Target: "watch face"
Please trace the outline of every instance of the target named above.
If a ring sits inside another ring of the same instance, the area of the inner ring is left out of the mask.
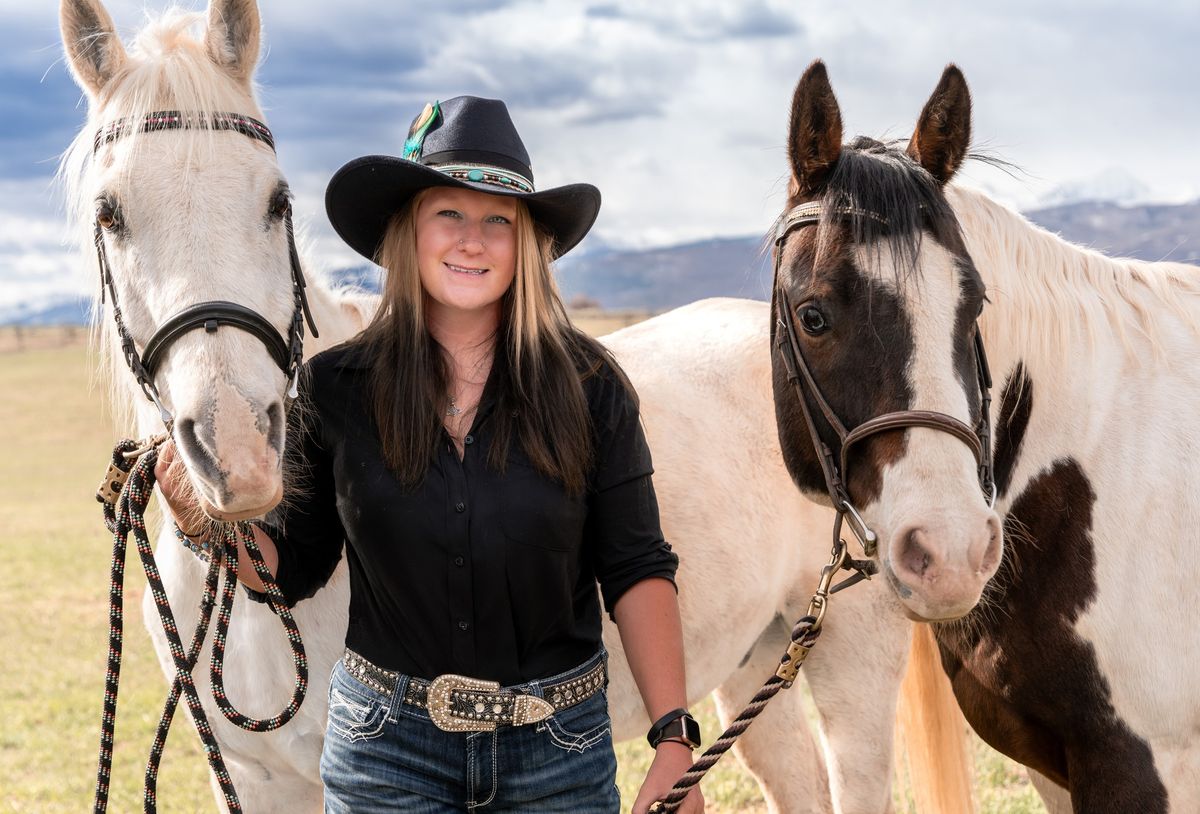
[[[683,724],[683,737],[694,748],[700,747],[701,737],[700,727],[697,721],[689,715],[681,717]]]

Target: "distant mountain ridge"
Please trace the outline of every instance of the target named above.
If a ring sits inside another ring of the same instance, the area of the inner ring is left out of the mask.
[[[766,300],[770,292],[769,248],[762,236],[715,238],[674,246],[640,250],[619,249],[599,243],[582,253],[569,255],[559,263],[559,280],[566,302],[586,302],[608,308],[643,308],[654,311],[666,310],[706,297],[727,296]],[[1150,261],[1167,260],[1200,264],[1200,201],[1184,204],[1141,204],[1130,206],[1095,200],[1069,203],[1025,212],[1027,218],[1068,240],[1117,256],[1126,256]],[[86,322],[89,305],[86,299],[68,298],[41,305],[17,304],[0,313],[0,324],[44,325]],[[379,272],[374,266],[364,265],[333,271],[329,277],[337,284],[351,284],[372,292],[379,290]]]
[[[574,259],[568,255],[560,264],[559,282],[567,301],[585,297],[607,308],[642,307],[661,311],[709,296],[732,296],[766,300],[770,294],[769,254],[761,236],[709,240],[666,248],[640,251],[607,251]],[[1070,241],[1114,255],[1151,261],[1168,260],[1200,264],[1200,201],[1181,205],[1147,204],[1127,207],[1104,201],[1083,201],[1026,212],[1026,218]]]

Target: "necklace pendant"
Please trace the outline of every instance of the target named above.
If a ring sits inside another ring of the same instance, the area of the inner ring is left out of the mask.
[[[462,409],[458,407],[452,403],[447,407],[446,412],[446,416],[457,416],[462,413]]]

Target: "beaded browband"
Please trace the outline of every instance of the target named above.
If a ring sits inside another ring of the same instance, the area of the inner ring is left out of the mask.
[[[180,129],[195,129],[237,132],[264,143],[274,151],[275,145],[269,128],[259,120],[241,114],[229,113],[214,113],[206,116],[178,111],[155,111],[144,116],[118,119],[100,128],[95,136],[93,153],[101,147],[135,131],[141,133]]]
[[[822,215],[842,215],[867,218],[886,226],[889,222],[884,216],[872,211],[850,206],[825,207],[820,201],[811,201],[798,205],[787,212],[779,219],[775,234],[775,242],[779,243],[790,231],[800,226],[819,222]]]

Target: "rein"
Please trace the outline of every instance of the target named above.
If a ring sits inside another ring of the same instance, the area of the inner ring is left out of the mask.
[[[992,507],[996,500],[996,487],[992,469],[990,408],[992,383],[980,332],[976,324],[973,338],[978,386],[981,394],[981,419],[974,429],[957,418],[940,412],[921,410],[895,411],[871,418],[848,431],[822,394],[804,356],[795,328],[790,298],[779,280],[783,245],[790,233],[800,228],[819,223],[823,208],[819,202],[809,202],[790,209],[780,220],[775,237],[774,277],[779,331],[775,342],[799,401],[813,446],[817,452],[835,516],[831,559],[821,570],[819,582],[806,612],[793,627],[790,643],[774,675],[770,676],[741,713],[670,790],[650,807],[651,814],[677,811],[691,791],[779,692],[792,686],[806,658],[819,637],[831,595],[877,573],[878,567],[871,558],[877,553],[878,537],[851,502],[845,480],[850,448],[866,439],[883,432],[920,427],[946,432],[966,444],[976,459],[981,486]],[[837,437],[838,455],[822,440],[814,419],[810,399]],[[849,526],[868,559],[853,560],[841,535],[843,523]],[[869,217],[886,225],[887,221],[879,214],[846,207],[830,209],[830,215]],[[856,572],[837,585],[831,585],[833,576],[843,569]]]
[[[162,402],[154,380],[158,366],[170,346],[183,335],[200,328],[213,334],[223,325],[250,333],[262,342],[287,379],[285,403],[289,407],[297,396],[305,325],[318,337],[306,296],[289,206],[284,216],[295,305],[286,339],[266,318],[251,309],[230,301],[209,301],[191,305],[164,321],[139,353],[121,313],[100,219],[95,222],[95,244],[99,263],[102,305],[108,293],[124,360],[147,398],[157,406],[166,431],[141,444],[128,440],[118,443],[96,497],[103,505],[105,523],[114,540],[110,580],[110,634],[94,810],[98,814],[107,811],[122,653],[124,572],[128,536],[132,532],[168,642],[175,673],[146,766],[142,809],[146,812],[157,811],[157,776],[169,729],[180,698],[185,698],[225,806],[230,813],[243,811],[200,699],[193,675],[216,605],[222,565],[225,573],[212,648],[210,680],[215,701],[225,719],[248,732],[268,732],[284,726],[297,714],[308,690],[308,665],[299,629],[255,542],[249,523],[224,523],[212,530],[206,577],[197,624],[186,652],[150,544],[143,515],[154,487],[158,447],[170,437],[175,417]],[[226,697],[223,675],[226,640],[237,583],[239,538],[266,590],[267,604],[282,623],[291,646],[296,679],[293,695],[279,715],[265,719],[254,719],[239,712]],[[157,112],[138,119],[122,119],[109,124],[96,134],[94,151],[128,133],[178,129],[232,130],[274,147],[270,130],[256,119],[236,114],[216,114],[207,118],[172,112]]]

